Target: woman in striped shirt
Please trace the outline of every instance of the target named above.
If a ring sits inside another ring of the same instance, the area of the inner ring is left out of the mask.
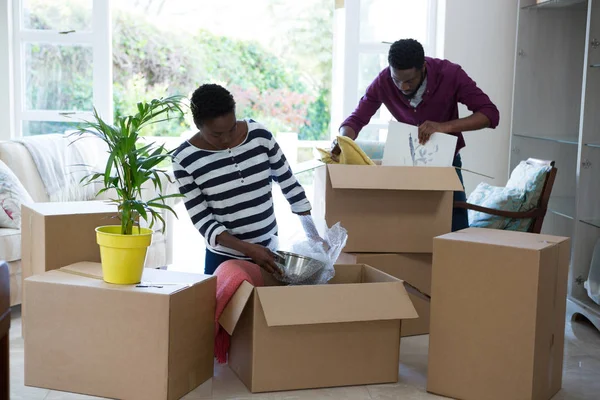
[[[191,139],[183,143],[174,153],[173,166],[180,192],[184,195],[184,202],[193,223],[205,239],[206,249],[205,274],[212,274],[221,263],[231,259],[250,259],[268,272],[278,272],[273,253],[268,249],[273,235],[277,235],[277,225],[273,206],[272,181],[278,182],[294,213],[300,215],[310,215],[311,206],[302,187],[297,181],[273,135],[264,126],[250,119],[236,120],[234,98],[226,89],[218,85],[207,84],[199,87],[192,95],[191,108],[194,122],[199,130]]]

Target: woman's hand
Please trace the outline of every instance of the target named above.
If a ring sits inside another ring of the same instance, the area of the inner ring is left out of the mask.
[[[224,246],[235,250],[254,260],[252,261],[270,273],[283,274],[277,266],[275,262],[275,255],[268,249],[262,246],[243,241],[226,232],[224,232],[217,236],[217,242]]]
[[[281,275],[282,273],[278,266],[276,265],[275,260],[275,256],[270,250],[265,247],[255,244],[247,243],[244,251],[245,255],[249,257],[258,265],[265,270],[270,273],[275,273]]]

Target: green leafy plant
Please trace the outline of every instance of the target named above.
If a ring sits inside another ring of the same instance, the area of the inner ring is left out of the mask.
[[[165,201],[170,198],[181,197],[180,194],[162,194],[163,188],[161,177],[165,177],[171,184],[173,180],[166,170],[160,168],[160,164],[172,158],[174,150],[168,152],[163,145],[157,146],[153,143],[145,144],[141,139],[140,131],[148,126],[180,117],[183,113],[181,100],[184,96],[171,96],[137,104],[137,114],[127,116],[117,116],[114,125],[107,124],[94,109],[93,120],[81,123],[75,135],[91,134],[104,141],[108,146],[109,157],[103,172],[95,172],[84,178],[81,182],[88,184],[102,181],[103,187],[98,194],[114,189],[117,197],[110,201],[117,205],[121,223],[121,235],[132,235],[134,225],[139,226],[140,217],[149,223],[151,229],[157,221],[161,221],[164,232],[165,222],[160,213],[160,209],[165,209],[177,216],[175,211]],[[147,201],[142,200],[142,191],[147,182],[151,183],[159,195]]]

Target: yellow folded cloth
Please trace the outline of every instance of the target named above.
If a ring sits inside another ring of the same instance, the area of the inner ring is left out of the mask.
[[[339,156],[339,162],[332,159],[330,151],[322,149],[317,149],[321,155],[321,161],[327,164],[363,165],[376,165],[355,142],[354,140],[344,136],[338,136],[337,139],[341,152]]]

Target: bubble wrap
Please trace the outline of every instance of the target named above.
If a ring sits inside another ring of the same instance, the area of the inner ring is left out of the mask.
[[[325,222],[321,225],[325,227],[323,236],[320,235],[313,219],[309,214],[308,216],[300,216],[300,220],[304,231],[303,235],[298,234],[291,238],[286,245],[282,245],[280,240],[276,239],[272,241],[274,247],[272,251],[283,250],[315,260],[315,264],[309,264],[302,273],[296,276],[280,276],[274,275],[279,281],[293,285],[304,285],[325,284],[334,277],[335,273],[334,264],[346,244],[347,238],[347,231],[338,223],[327,229]]]

